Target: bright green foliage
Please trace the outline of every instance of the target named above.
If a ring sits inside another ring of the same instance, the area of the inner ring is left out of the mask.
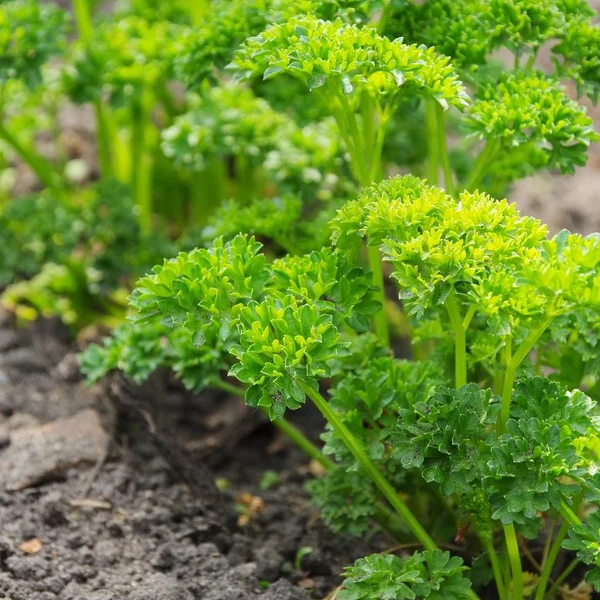
[[[369,360],[368,364],[354,373],[346,372],[339,382],[331,391],[331,405],[340,415],[346,426],[356,438],[361,440],[362,445],[373,460],[380,461],[384,470],[395,469],[393,464],[387,464],[386,446],[389,442],[390,433],[395,430],[399,413],[416,403],[425,401],[430,398],[437,386],[445,383],[445,379],[439,368],[428,362],[417,363],[398,360],[389,356]],[[357,469],[355,461],[335,432],[330,429],[322,436],[325,443],[324,451],[335,456],[337,460],[345,462],[350,469]]]
[[[523,55],[535,55],[546,42],[568,37],[571,29],[594,14],[586,0],[427,0],[422,3],[410,3],[398,10],[389,29],[395,35],[403,35],[411,41],[437,47],[438,51],[451,57],[457,66],[468,70],[483,65],[492,53],[500,47],[505,47],[519,57]]]
[[[375,598],[383,600],[414,600],[419,599],[442,600],[457,600],[468,597],[471,582],[462,574],[466,569],[461,558],[436,550],[415,553],[411,556],[402,558],[392,555],[374,554],[356,561],[354,565],[345,569],[343,589],[338,595],[340,600],[369,600]]]
[[[260,32],[269,23],[266,11],[270,3],[268,0],[214,0],[203,16],[201,25],[193,28],[185,40],[184,46],[178,56],[176,68],[178,77],[183,80],[188,90],[198,90],[202,82],[214,75],[215,69],[221,69],[230,61],[234,50],[247,38]]]
[[[481,479],[485,470],[485,455],[479,451],[487,435],[488,426],[494,423],[499,407],[497,400],[493,398],[489,390],[480,390],[476,384],[469,384],[457,390],[441,387],[429,400],[425,397],[412,407],[400,410],[396,427],[390,438],[395,448],[393,456],[407,469],[419,469],[425,481],[439,483],[441,492],[445,495],[456,493],[468,493],[473,482]]]
[[[587,523],[577,526],[570,530],[568,539],[564,542],[563,547],[569,550],[576,551],[578,557],[583,563],[592,567],[586,574],[586,582],[593,586],[596,592],[600,592],[600,512],[595,512],[589,515]]]
[[[302,243],[296,240],[297,235],[294,230],[301,212],[302,204],[298,198],[290,195],[268,199],[255,200],[248,206],[240,207],[238,203],[232,200],[224,203],[210,220],[206,229],[202,232],[202,236],[207,239],[213,239],[222,236],[229,239],[241,232],[270,239],[282,248],[293,251],[295,244]]]
[[[568,485],[564,478],[579,479],[586,473],[584,457],[578,452],[577,440],[597,427],[592,413],[596,405],[581,391],[566,392],[564,388],[549,380],[540,378],[531,378],[517,384],[511,409],[511,418],[507,424],[508,432],[500,437],[493,445],[489,467],[491,479],[487,485],[495,511],[493,517],[505,523],[515,522],[525,524],[527,520],[535,519],[538,512],[548,511],[550,506],[559,509],[562,495],[570,496],[578,488]]]
[[[240,347],[231,350],[239,362],[230,370],[230,374],[249,386],[246,395],[246,405],[267,407],[272,420],[283,417],[286,409],[297,409],[305,402],[306,394],[301,385],[317,388],[318,380],[329,376],[328,361],[345,353],[348,344],[341,341],[339,333],[330,314],[320,314],[314,305],[305,304],[300,306],[292,300],[279,302],[265,301],[259,304],[251,304],[241,309]]]
[[[159,366],[166,362],[169,352],[165,328],[155,324],[145,324],[136,328],[129,323],[120,324],[113,332],[111,336],[104,338],[102,345],[94,344],[90,345],[80,357],[80,366],[82,372],[90,383],[95,383],[107,374],[117,369],[137,383],[145,381],[155,370]]]
[[[285,72],[299,78],[312,90],[325,86],[337,93],[349,94],[356,88],[377,96],[385,96],[387,103],[392,104],[401,94],[434,99],[444,106],[451,105],[462,107],[467,103],[466,93],[446,57],[437,55],[434,50],[405,45],[378,35],[374,29],[346,25],[340,20],[329,22],[307,16],[289,20],[285,23],[272,26],[258,36],[247,40],[236,54],[231,66],[241,80],[261,75],[265,80]]]
[[[593,123],[583,107],[569,98],[557,81],[538,74],[518,72],[512,74],[503,74],[499,81],[491,83],[478,93],[469,111],[466,126],[485,141],[493,140],[500,143],[504,151],[510,152],[512,148],[533,143],[545,149],[547,154],[546,167],[558,168],[564,173],[573,173],[576,166],[584,165],[588,159],[586,154],[589,144],[599,139],[593,128]]]
[[[218,331],[213,327],[208,332],[212,337],[200,347],[194,345],[190,332],[180,328],[170,328],[156,322],[149,323],[128,323],[122,324],[114,330],[111,336],[104,339],[102,345],[92,344],[80,355],[81,370],[89,383],[94,383],[112,371],[118,370],[138,384],[147,380],[158,367],[170,368],[182,382],[186,388],[194,392],[198,392],[210,385],[228,368],[228,346],[218,338]]]
[[[367,24],[374,14],[381,10],[387,0],[301,0],[294,2],[288,2],[284,0],[272,0],[270,13],[273,21],[282,22],[301,15],[313,15],[318,18],[330,21],[340,18],[346,22],[360,24]],[[395,6],[404,4],[405,0],[391,0]]]
[[[183,326],[193,332],[195,344],[199,346],[203,344],[207,329],[215,325],[223,342],[231,336],[239,315],[239,310],[241,306],[260,296],[269,275],[265,258],[259,251],[261,245],[252,238],[247,238],[241,235],[226,244],[218,239],[210,249],[197,249],[190,252],[182,252],[176,258],[164,261],[163,265],[154,267],[154,274],[143,278],[139,281],[130,302],[138,312],[138,321],[159,317],[165,326],[176,327]]]
[[[174,124],[163,132],[163,150],[167,156],[172,157],[176,163],[189,169],[202,170],[210,160],[227,156],[244,155],[251,163],[263,162],[265,154],[276,147],[278,135],[284,135],[284,129],[290,121],[283,115],[271,109],[265,100],[255,97],[251,91],[241,86],[212,87],[200,96],[190,99],[191,110],[175,120]]]
[[[139,99],[144,89],[150,89],[163,84],[172,77],[173,61],[180,48],[185,30],[180,26],[163,21],[151,23],[141,18],[132,16],[114,22],[108,21],[94,29],[93,36],[87,44],[80,43],[74,50],[73,63],[65,71],[65,84],[74,101],[83,102],[96,100],[103,94],[108,94],[112,102],[118,105],[133,98]]]
[[[559,44],[552,49],[554,53],[562,56],[562,60],[554,58],[558,73],[562,76],[571,78],[576,82],[578,94],[588,96],[595,104],[600,96],[600,26],[591,24],[587,22],[580,22],[569,27],[566,34]]]
[[[53,3],[41,2],[37,0],[13,0],[0,4],[0,86],[12,79],[21,79],[30,87],[40,84],[42,80],[41,69],[48,59],[61,51],[65,40],[67,17],[66,13]]]
[[[202,0],[193,3],[188,0],[170,0],[168,3],[161,0],[127,0],[119,2],[117,15],[121,18],[128,16],[135,16],[140,17],[149,21],[168,21],[181,24],[190,24],[194,4],[202,5]]]
[[[335,322],[344,321],[353,329],[360,332],[366,332],[369,328],[369,316],[381,309],[381,305],[372,293],[377,289],[372,286],[371,277],[360,268],[355,268],[348,264],[341,253],[325,247],[320,252],[314,251],[306,256],[288,257],[275,261],[273,265],[272,293],[284,300],[290,295],[300,302],[314,303],[320,313],[331,315]]]

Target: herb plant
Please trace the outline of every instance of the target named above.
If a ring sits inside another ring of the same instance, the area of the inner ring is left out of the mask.
[[[491,591],[502,600],[551,597],[579,562],[586,566],[586,581],[600,593],[600,541],[597,524],[600,378],[600,237],[561,232],[549,238],[546,227],[501,199],[514,181],[544,169],[572,175],[598,137],[583,105],[566,91],[598,100],[600,57],[595,15],[584,0],[326,0],[178,1],[130,0],[110,14],[95,14],[87,0],[74,1],[75,40],[67,41],[68,16],[53,4],[12,0],[0,3],[1,164],[27,163],[44,189],[26,198],[6,199],[1,208],[3,302],[22,317],[59,314],[75,331],[99,321],[119,322],[133,281],[160,257],[170,256],[137,282],[129,298],[130,320],[82,355],[82,371],[94,382],[115,369],[139,383],[165,365],[194,393],[210,387],[244,398],[322,465],[326,474],[307,485],[326,522],[335,530],[362,536],[378,527],[420,546],[412,555],[374,554],[346,568],[340,600],[476,598]],[[56,111],[65,99],[93,107],[96,125],[99,182],[80,187],[70,178]],[[320,450],[286,419],[287,412],[300,409],[310,401],[327,420]],[[36,135],[52,130],[56,157],[36,149]],[[576,554],[563,574],[555,571],[561,549]],[[443,546],[452,535],[462,542],[458,553]],[[550,67],[537,60],[543,47],[551,51]],[[409,339],[410,353],[398,353],[400,337]]]

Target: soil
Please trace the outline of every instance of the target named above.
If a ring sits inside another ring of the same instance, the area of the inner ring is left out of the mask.
[[[41,320],[34,328],[18,331],[4,314],[0,318],[0,570],[0,597],[15,600],[303,600],[323,597],[340,583],[340,570],[359,556],[394,545],[381,534],[367,541],[332,534],[320,520],[302,488],[312,469],[305,456],[287,443],[260,415],[248,412],[238,400],[216,395],[190,396],[163,373],[143,388],[132,388],[117,381],[90,390],[79,381],[73,348],[65,331],[55,323]],[[319,434],[323,423],[307,408],[297,425],[309,433]],[[266,470],[278,473],[277,483],[265,491],[259,488]],[[252,509],[241,520],[234,506],[246,504]],[[307,547],[312,549],[295,565],[299,549]]]

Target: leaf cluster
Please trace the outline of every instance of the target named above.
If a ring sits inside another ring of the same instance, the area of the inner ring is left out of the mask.
[[[432,98],[445,106],[452,105],[463,108],[467,101],[466,93],[447,58],[437,54],[433,49],[407,45],[378,35],[374,29],[345,24],[339,19],[332,22],[320,20],[312,16],[304,16],[271,26],[261,34],[247,40],[236,53],[230,67],[239,79],[248,79],[261,75],[265,79],[287,73],[302,80],[311,91],[325,86],[337,93],[350,94],[354,89],[363,90],[390,103],[404,93],[413,97]]]
[[[502,74],[498,81],[489,84],[479,91],[469,109],[465,125],[467,129],[485,140],[495,140],[501,144],[504,151],[508,153],[523,145],[539,147],[545,151],[546,157],[544,168],[558,168],[563,173],[573,173],[576,166],[586,165],[588,146],[600,138],[594,130],[592,119],[587,115],[584,107],[569,98],[558,82],[539,73],[529,73],[518,71],[511,74]]]
[[[338,595],[341,600],[363,600],[367,598],[379,598],[383,600],[414,600],[418,598],[436,600],[457,600],[468,597],[471,583],[464,575],[465,568],[461,557],[451,557],[449,552],[435,551],[417,552],[410,556],[401,558],[394,555],[374,554],[357,560],[354,565],[345,569],[343,588]]]
[[[42,68],[49,58],[60,53],[64,46],[68,19],[66,12],[53,3],[41,2],[37,0],[13,0],[0,3],[0,86],[13,79],[20,79],[29,87],[38,86],[42,81]]]

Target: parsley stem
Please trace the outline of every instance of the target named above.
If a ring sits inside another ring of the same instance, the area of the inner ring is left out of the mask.
[[[506,585],[502,573],[502,571],[498,555],[491,539],[483,537],[480,538],[484,548],[488,554],[492,568],[499,597],[499,600],[508,600]]]
[[[445,111],[437,101],[433,100],[436,119],[436,129],[439,147],[438,150],[444,176],[445,187],[449,194],[453,196],[455,195],[456,191],[454,183],[453,174],[450,163],[447,145],[446,126],[446,120]]]
[[[440,146],[438,142],[438,125],[435,105],[432,103],[435,101],[427,101],[425,104],[426,120],[428,136],[428,182],[432,185],[438,185],[439,150]]]
[[[545,319],[540,327],[532,329],[512,356],[506,370],[503,385],[500,419],[498,424],[498,428],[500,435],[506,431],[506,425],[510,416],[510,409],[513,387],[517,369],[525,358],[531,351],[537,342],[550,324],[551,319]]]
[[[473,191],[477,189],[486,174],[495,155],[499,147],[499,142],[495,139],[490,139],[487,142],[483,150],[479,156],[464,187],[469,191]]]
[[[98,135],[98,148],[102,175],[108,177],[113,175],[113,171],[111,157],[112,137],[108,113],[100,98],[93,102],[96,118],[96,127]],[[85,43],[92,35],[93,31],[93,27],[91,15],[91,8],[88,0],[73,0],[73,4],[74,12],[80,39]]]
[[[551,598],[566,579],[580,563],[580,559],[575,558],[556,579],[553,584],[548,591],[548,594]]]
[[[34,148],[24,143],[0,120],[0,139],[6,142],[33,171],[43,185],[62,195],[66,186],[62,176],[57,172],[46,158],[36,152]]]
[[[85,41],[91,37],[93,30],[91,15],[91,9],[88,0],[73,0],[73,7],[80,38]]]
[[[318,448],[299,430],[285,419],[281,418],[270,422],[283,433],[294,443],[310,457],[320,463],[327,470],[331,470],[336,465],[324,455],[322,451]],[[407,532],[403,521],[401,521],[396,513],[392,511],[385,505],[378,502],[376,505],[376,513],[374,517],[375,521],[394,538],[400,541],[404,539]],[[235,396],[243,399],[245,395],[244,389],[220,378],[215,378],[211,381],[211,385]],[[262,412],[270,419],[267,408],[261,407]]]
[[[535,600],[543,600],[546,592],[546,588],[551,575],[551,573],[565,537],[566,537],[570,524],[566,519],[562,524],[551,547],[542,572],[539,579],[538,586],[536,591]]]
[[[455,388],[459,388],[467,383],[466,337],[466,333],[463,325],[463,321],[460,314],[460,310],[454,292],[451,292],[447,298],[445,304],[454,330],[455,336]]]
[[[368,246],[368,257],[370,269],[373,275],[373,282],[379,289],[377,296],[379,301],[382,305],[381,309],[375,313],[374,317],[375,329],[377,337],[380,343],[388,349],[390,345],[390,339],[389,330],[385,308],[385,290],[382,264],[378,246]]]
[[[271,421],[269,417],[268,409],[265,407],[259,407],[264,414],[269,418],[270,422],[290,439],[295,444],[307,454],[311,458],[317,461],[326,469],[330,469],[334,467],[334,463],[331,461],[303,434],[297,428],[284,418]],[[211,381],[211,385],[237,397],[244,399],[246,390],[236,385],[216,377]]]
[[[299,383],[306,394],[313,402],[342,440],[348,449],[369,475],[381,493],[388,501],[405,523],[409,529],[426,550],[437,550],[438,547],[407,506],[401,499],[395,490],[368,456],[357,439],[351,433],[320,393],[304,383]],[[475,591],[469,590],[469,597],[473,600],[480,600]]]
[[[512,600],[523,600],[523,575],[520,554],[515,529],[513,524],[503,526],[506,543],[507,551],[510,563],[512,574],[512,591],[513,589]]]
[[[382,9],[378,24],[377,25],[377,31],[379,35],[383,35],[388,22],[392,12],[394,0],[387,0],[383,9]]]
[[[342,440],[348,449],[369,475],[379,490],[405,522],[408,527],[419,542],[428,550],[436,550],[437,546],[433,540],[412,513],[405,503],[401,500],[396,491],[385,478],[377,467],[368,456],[358,440],[354,437],[337,414],[319,392],[304,383],[300,382],[302,389],[313,402]]]
[[[143,234],[147,235],[151,234],[152,222],[151,168],[150,159],[147,155],[146,148],[147,138],[146,131],[150,110],[150,101],[149,92],[145,90],[134,98],[131,107],[131,181],[135,202],[138,208],[140,228]]]

